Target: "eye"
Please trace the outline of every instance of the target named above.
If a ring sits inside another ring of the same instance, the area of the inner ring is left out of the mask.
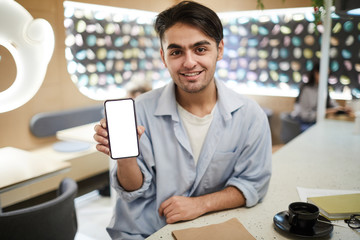
[[[171,52],[170,53],[171,56],[176,56],[181,54],[181,51],[179,50],[175,50]]]
[[[198,47],[196,50],[196,52],[201,53],[205,53],[206,52],[206,48],[204,47]]]

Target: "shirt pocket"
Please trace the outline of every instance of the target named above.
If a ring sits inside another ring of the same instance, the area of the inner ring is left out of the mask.
[[[225,184],[234,173],[234,167],[237,161],[236,152],[215,152],[211,161],[208,167],[204,176],[204,188],[206,191],[206,193],[218,191],[224,188]]]

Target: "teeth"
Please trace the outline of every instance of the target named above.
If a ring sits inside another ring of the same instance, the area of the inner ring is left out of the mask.
[[[191,73],[183,74],[186,76],[193,76],[201,74],[198,72],[196,73]]]

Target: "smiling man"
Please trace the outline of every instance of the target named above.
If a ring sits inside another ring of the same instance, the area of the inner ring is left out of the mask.
[[[117,191],[117,200],[113,217],[107,230],[113,239],[143,239],[168,223],[194,219],[206,213],[243,206],[252,207],[262,200],[267,191],[271,173],[271,139],[267,117],[261,108],[254,102],[229,89],[221,82],[214,78],[217,61],[222,59],[224,48],[222,24],[216,13],[201,4],[186,1],[166,10],[158,15],[155,24],[155,28],[160,37],[162,61],[171,75],[173,81],[165,87],[148,92],[136,98],[136,108],[139,127],[138,132],[140,139],[140,152],[139,158],[119,159],[111,173],[112,187]],[[95,128],[94,138],[98,143],[97,150],[109,155],[108,141],[105,121],[103,118]]]

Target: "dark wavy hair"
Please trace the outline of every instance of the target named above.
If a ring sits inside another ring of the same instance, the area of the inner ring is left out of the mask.
[[[207,7],[195,2],[191,1],[182,1],[182,2],[165,10],[158,15],[155,21],[154,27],[160,38],[161,45],[162,47],[162,42],[165,31],[177,23],[181,23],[188,24],[195,27],[199,28],[203,33],[210,37],[214,39],[218,46],[223,37],[223,27],[221,22],[218,16],[214,11]]]
[[[315,63],[313,67],[313,68],[308,75],[308,77],[309,81],[305,84],[307,85],[314,86],[315,84],[315,73],[319,73],[320,69],[320,67],[319,63]]]

